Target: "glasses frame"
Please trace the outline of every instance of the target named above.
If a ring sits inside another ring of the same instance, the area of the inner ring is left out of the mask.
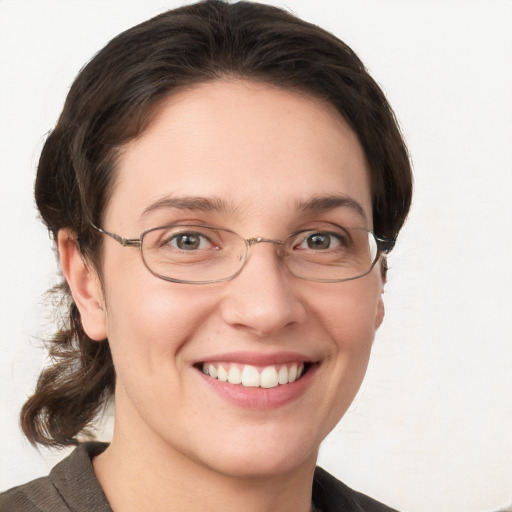
[[[185,280],[164,276],[153,271],[147,263],[144,257],[144,253],[142,249],[144,237],[150,232],[175,226],[189,226],[186,224],[181,224],[177,224],[163,225],[147,229],[140,234],[139,238],[126,238],[114,233],[107,231],[92,224],[91,225],[94,230],[111,238],[124,247],[134,247],[140,249],[141,257],[145,266],[152,275],[166,281],[184,284],[210,284],[229,281],[238,276],[242,271],[248,260],[249,250],[253,245],[261,243],[270,243],[276,245],[284,245],[286,241],[259,237],[244,238],[237,233],[231,230],[208,225],[189,225],[192,226],[213,229],[221,229],[237,236],[245,242],[246,248],[244,258],[239,269],[233,274],[225,278],[212,280],[194,281]],[[378,236],[372,231],[362,228],[357,228],[365,231],[374,238],[377,247],[377,251],[373,262],[367,271],[354,277],[338,279],[328,279],[304,277],[297,275],[286,265],[286,269],[296,278],[310,281],[328,283],[335,283],[355,280],[365,276],[371,272],[376,264],[380,259],[382,255],[387,255],[394,247],[395,243],[395,239]]]

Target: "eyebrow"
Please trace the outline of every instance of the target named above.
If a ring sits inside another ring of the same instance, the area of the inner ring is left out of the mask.
[[[212,213],[237,213],[239,208],[219,197],[183,196],[166,196],[159,199],[144,209],[141,215],[141,219],[156,210],[165,209],[172,209],[198,211]],[[347,208],[353,211],[367,223],[368,220],[362,205],[351,197],[343,195],[329,195],[325,196],[315,196],[309,199],[296,201],[295,206],[296,210],[305,213],[321,213],[339,208]]]
[[[165,209],[176,209],[209,212],[231,212],[236,209],[224,200],[218,197],[177,196],[166,196],[156,201],[144,209],[141,215],[141,219],[156,210]]]
[[[366,225],[368,220],[364,209],[360,203],[351,197],[342,195],[328,195],[326,196],[316,196],[305,201],[300,201],[296,203],[297,209],[305,213],[321,213],[343,207],[351,210],[363,219]]]

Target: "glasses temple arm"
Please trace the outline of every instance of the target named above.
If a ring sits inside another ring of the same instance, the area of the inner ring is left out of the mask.
[[[127,246],[140,247],[141,245],[141,239],[130,239],[124,238],[114,233],[109,232],[92,224],[91,225],[94,229],[99,232],[110,237],[125,247]]]
[[[396,241],[395,239],[383,237],[378,237],[380,236],[375,235],[375,237],[377,241],[379,252],[386,254],[388,254],[394,248]]]

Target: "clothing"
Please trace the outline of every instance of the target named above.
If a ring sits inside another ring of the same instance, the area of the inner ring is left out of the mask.
[[[82,443],[66,458],[55,466],[47,477],[40,478],[0,494],[0,512],[113,512],[93,470],[92,458],[106,449],[107,443]],[[320,512],[396,512],[368,497],[354,491],[343,484],[321,468],[316,468],[313,487],[313,502],[316,510]]]

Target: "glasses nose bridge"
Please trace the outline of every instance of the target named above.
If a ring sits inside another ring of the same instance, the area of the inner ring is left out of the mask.
[[[282,248],[285,244],[285,242],[281,240],[276,239],[272,239],[259,236],[255,237],[244,239],[246,244],[247,250],[246,256],[248,259],[250,248],[257,244],[266,243]],[[282,259],[282,250],[278,249],[277,254],[278,258]],[[247,261],[247,259],[244,263],[244,266]]]
[[[247,263],[249,259],[249,253],[252,246],[259,244],[266,243],[271,244],[279,248],[276,252],[275,256],[280,260],[283,260],[281,248],[285,246],[285,242],[281,240],[275,239],[266,238],[259,236],[255,237],[244,239],[246,246],[246,251],[244,259],[242,266],[239,271],[239,274]]]
[[[250,247],[256,244],[263,243],[270,243],[276,245],[284,245],[284,243],[282,240],[274,239],[270,239],[258,236],[259,237],[256,237],[245,239],[246,244],[247,243],[248,247]]]

